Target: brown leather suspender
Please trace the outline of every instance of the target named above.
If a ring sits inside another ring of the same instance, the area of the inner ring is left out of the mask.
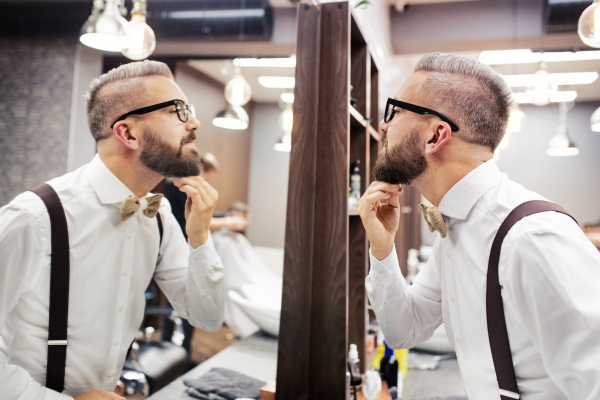
[[[520,399],[507,330],[498,273],[499,262],[502,243],[506,235],[515,223],[527,216],[541,212],[552,211],[562,213],[571,217],[564,209],[553,203],[537,200],[523,203],[514,209],[502,223],[494,239],[491,250],[488,267],[487,278],[486,308],[488,333],[495,370],[499,386],[499,392],[502,400]]]
[[[68,228],[65,213],[58,195],[49,184],[42,184],[31,190],[38,195],[45,204],[50,218],[51,228],[51,259],[48,346],[46,387],[61,393],[64,388],[64,381],[67,345],[67,334],[70,268]]]
[[[50,218],[51,232],[51,259],[48,346],[46,387],[61,393],[64,387],[66,360],[69,291],[70,267],[68,229],[66,217],[62,204],[57,194],[51,186],[45,183],[30,190],[40,197],[46,206]],[[159,256],[163,233],[163,226],[161,216],[156,214],[160,237],[159,248]]]

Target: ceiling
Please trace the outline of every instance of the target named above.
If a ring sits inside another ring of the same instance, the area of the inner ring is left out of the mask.
[[[254,67],[242,67],[241,72],[252,89],[252,100],[258,102],[277,103],[282,93],[287,92],[293,93],[293,89],[284,89],[264,88],[258,81],[259,76],[270,76],[295,77],[295,68],[280,67],[276,68]],[[221,83],[226,84],[233,76],[234,68],[232,64],[232,60],[190,60],[188,65],[197,70]]]

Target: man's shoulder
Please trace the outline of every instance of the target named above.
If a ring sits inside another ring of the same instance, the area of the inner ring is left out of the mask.
[[[84,175],[85,166],[77,170],[55,178],[45,183],[52,187],[59,197],[63,206],[70,201],[89,186],[89,182]],[[47,210],[45,204],[38,195],[28,190],[15,197],[6,207],[12,207],[23,211],[32,215],[37,219],[47,214]]]

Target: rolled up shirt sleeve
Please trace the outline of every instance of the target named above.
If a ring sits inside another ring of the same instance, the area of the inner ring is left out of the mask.
[[[436,328],[440,325],[442,320],[441,297],[439,278],[436,268],[434,256],[430,257],[428,264],[417,276],[413,284],[409,287],[401,273],[395,248],[384,260],[378,260],[370,254],[371,267],[365,283],[369,299],[388,345],[393,348],[410,348],[421,342],[430,338]]]
[[[186,241],[177,222],[169,210],[164,219],[165,223],[164,235],[161,247],[161,253],[154,278],[161,289],[167,297],[177,313],[182,317],[188,319],[193,326],[211,331],[216,331],[222,326],[225,310],[225,276],[223,264],[216,251],[210,233],[207,241],[194,250]]]

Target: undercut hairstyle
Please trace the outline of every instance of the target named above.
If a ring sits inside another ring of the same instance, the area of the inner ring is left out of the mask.
[[[505,80],[490,67],[473,60],[463,57],[438,53],[433,53],[422,58],[416,66],[414,72],[427,71],[428,77],[420,89],[420,95],[437,111],[444,113],[458,125],[460,130],[454,134],[467,142],[487,147],[494,151],[501,141],[505,133],[511,108],[514,104],[512,93]]]
[[[161,62],[147,60],[139,62],[134,62],[122,65],[100,76],[92,81],[89,90],[85,95],[88,125],[91,133],[97,143],[113,134],[110,125],[119,118],[118,111],[126,109],[123,113],[139,108],[142,100],[147,93],[147,89],[143,82],[145,77],[156,76],[163,76],[173,81],[173,75],[167,65]]]

